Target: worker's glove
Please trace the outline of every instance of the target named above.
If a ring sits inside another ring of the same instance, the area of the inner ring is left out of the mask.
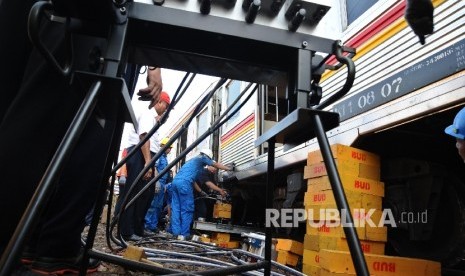
[[[205,191],[201,191],[200,193],[201,197],[208,197],[208,195]]]
[[[405,18],[411,28],[414,32],[419,38],[422,45],[426,44],[425,43],[425,35],[432,34],[434,29],[434,22],[433,17],[434,11],[434,7],[431,0],[407,0],[407,4],[405,12]]]
[[[155,185],[155,194],[157,194],[161,191],[161,187],[162,188],[160,183],[158,180]]]
[[[124,185],[126,182],[126,177],[124,176],[120,176],[118,180],[118,183],[122,185]]]

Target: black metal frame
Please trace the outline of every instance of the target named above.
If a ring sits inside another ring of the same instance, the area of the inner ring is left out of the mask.
[[[11,265],[18,259],[26,234],[30,232],[37,215],[36,207],[45,205],[48,193],[54,180],[59,176],[59,170],[66,162],[66,158],[72,149],[95,106],[101,85],[105,86],[105,79],[119,79],[126,63],[144,64],[271,85],[287,84],[289,89],[287,96],[289,111],[302,112],[308,105],[308,99],[313,78],[313,71],[324,65],[320,64],[315,65],[313,61],[316,52],[325,53],[331,55],[335,54],[339,61],[348,65],[349,61],[345,60],[341,53],[342,46],[338,41],[234,20],[158,6],[121,1],[113,1],[110,12],[104,14],[113,14],[114,18],[95,23],[85,19],[67,18],[66,22],[71,25],[70,31],[106,39],[109,46],[101,58],[103,67],[102,74],[86,75],[86,81],[93,84],[60,147],[50,166],[54,170],[48,170],[14,235],[3,255],[1,275],[8,275],[11,270]],[[331,124],[326,126],[334,127],[334,116],[313,109],[294,120],[286,120],[275,126],[284,127],[279,130],[273,128],[270,135],[263,135],[257,142],[269,141],[268,159],[267,208],[272,208],[275,142],[281,131],[287,132],[289,124],[302,123],[301,119],[313,126],[323,152],[339,209],[348,207],[320,119],[328,117]],[[85,275],[89,256],[128,267],[158,274],[166,273],[171,274],[177,272],[115,257],[111,255],[92,250],[93,237],[87,246],[80,274]],[[265,261],[249,265],[240,265],[233,268],[218,269],[197,273],[204,275],[216,275],[249,271],[265,267],[265,275],[271,275],[271,250],[272,228],[266,228]],[[346,234],[358,275],[368,275],[365,263],[356,232],[352,229],[345,228]],[[125,106],[126,122],[134,118],[127,94],[121,87],[122,101],[111,101],[106,104],[118,107]],[[40,49],[48,62],[62,72],[63,70],[44,49]],[[100,216],[104,204],[103,187],[95,210]],[[32,9],[36,19],[40,17],[43,10],[52,7],[42,5]],[[99,216],[94,216],[89,233],[95,236]],[[348,75],[349,80],[344,87],[345,94],[353,83],[354,67]],[[110,175],[112,162],[108,161],[105,170],[106,180]],[[287,143],[295,143],[304,141],[290,140]],[[109,157],[114,161],[117,153]],[[119,120],[121,132],[123,120]],[[298,139],[310,139],[304,135]],[[67,63],[65,70],[73,65]],[[102,187],[109,185],[105,180]],[[40,39],[35,35],[36,44]],[[107,23],[105,28],[100,25]]]

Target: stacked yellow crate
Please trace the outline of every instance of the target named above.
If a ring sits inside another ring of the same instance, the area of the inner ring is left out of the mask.
[[[240,242],[231,240],[231,237],[229,233],[216,232],[212,234],[212,236],[210,242],[215,243],[217,246],[225,248],[239,248],[240,246]]]
[[[276,247],[277,257],[277,262],[282,264],[285,265],[289,265],[294,267],[297,266],[299,259],[302,257],[303,253],[303,244],[300,242],[288,239],[279,239],[278,238]]]
[[[384,254],[384,249],[387,238],[387,227],[375,227],[364,222],[368,212],[372,221],[378,226],[382,212],[382,198],[384,194],[384,184],[380,180],[380,163],[379,156],[373,153],[340,144],[334,144],[331,148],[339,174],[351,211],[362,248],[365,253]],[[349,251],[342,224],[344,223],[344,215],[336,212],[337,208],[327,171],[320,151],[313,151],[308,154],[307,163],[304,173],[304,178],[308,180],[307,192],[304,201],[305,207],[309,215],[307,223],[307,232],[304,239],[303,272],[308,275],[320,275],[320,253],[323,249]]]
[[[343,187],[347,197],[355,223],[361,225],[356,229],[370,274],[378,276],[421,276],[441,276],[441,268],[440,263],[421,259],[385,256],[384,249],[387,238],[387,227],[378,227],[382,216],[382,198],[384,194],[384,185],[380,180],[380,174],[379,157],[375,154],[344,145],[337,144],[330,147],[332,151]],[[303,272],[307,275],[329,276],[356,275],[343,227],[333,225],[342,219],[338,218],[329,220],[325,217],[320,216],[319,211],[336,208],[336,204],[321,153],[317,151],[308,154],[307,164],[303,178],[308,179],[308,188],[305,197],[305,207],[309,210],[313,210],[316,214],[312,219],[313,224],[307,223],[307,233],[304,240],[303,267]],[[362,223],[370,209],[376,209],[369,214],[374,226]]]
[[[441,276],[441,264],[437,262],[420,259],[388,256],[364,253],[367,265],[370,275],[381,276]],[[328,250],[324,250],[320,251],[319,262],[321,268],[319,276],[327,276],[356,275],[351,256],[349,252],[342,251]]]
[[[218,202],[216,203],[215,204],[213,210],[213,218],[218,219],[218,218],[223,219],[230,219],[231,217],[231,215],[232,205],[230,204]]]

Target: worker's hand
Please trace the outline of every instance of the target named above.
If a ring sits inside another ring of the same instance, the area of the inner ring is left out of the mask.
[[[407,6],[405,12],[405,18],[411,28],[414,32],[419,38],[422,45],[425,44],[425,40],[424,36],[433,33],[434,27],[433,12],[434,14],[434,7],[431,0],[407,0]]]
[[[201,197],[208,197],[208,195],[205,191],[201,191],[200,193]]]
[[[156,68],[152,70],[148,66],[147,75],[147,80],[148,86],[145,88],[140,89],[138,93],[137,93],[139,97],[139,100],[146,101],[150,101],[149,109],[151,108],[158,102],[160,94],[162,90],[163,85],[162,84],[161,72],[160,68]]]
[[[153,170],[151,167],[145,174],[143,177],[144,180],[150,180],[152,178],[153,174]]]
[[[118,180],[118,182],[121,186],[122,185],[126,184],[126,177],[124,176],[120,176]]]
[[[227,195],[227,194],[226,190],[222,189],[221,188],[220,194],[222,197],[226,197]]]

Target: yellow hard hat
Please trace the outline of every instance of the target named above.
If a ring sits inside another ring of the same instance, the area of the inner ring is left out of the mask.
[[[168,142],[170,138],[168,137],[166,137],[162,139],[160,143],[162,145],[166,145]],[[170,147],[171,148],[174,146],[171,144]]]

